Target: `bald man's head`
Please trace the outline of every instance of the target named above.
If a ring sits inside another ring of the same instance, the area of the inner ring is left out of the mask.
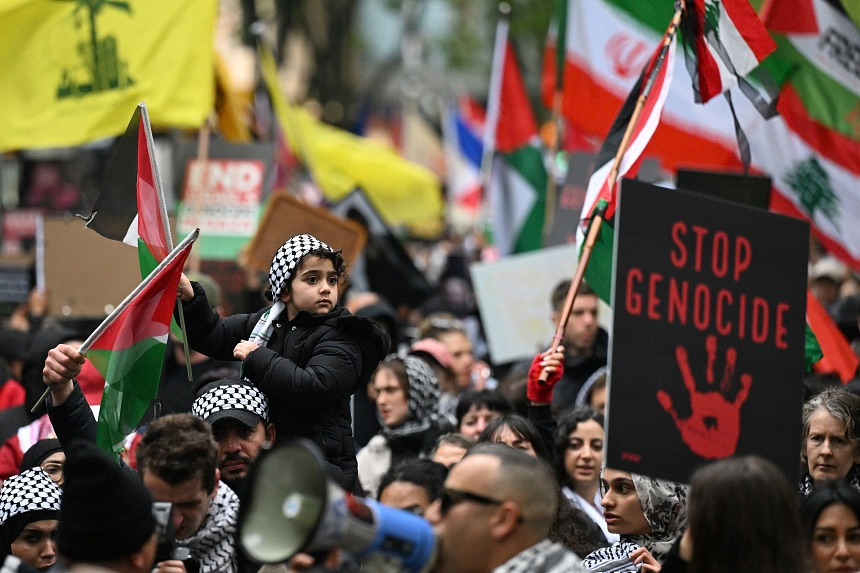
[[[542,536],[547,534],[556,515],[558,502],[557,494],[556,479],[549,465],[542,461],[501,443],[478,443],[470,449],[463,460],[477,456],[489,456],[498,461],[491,466],[496,469],[490,475],[492,490],[496,499],[514,501],[519,505],[522,511],[524,525]]]

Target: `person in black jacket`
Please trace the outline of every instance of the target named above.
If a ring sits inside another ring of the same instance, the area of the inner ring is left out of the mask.
[[[325,454],[332,478],[348,491],[358,491],[356,458],[349,401],[357,387],[363,387],[388,350],[389,339],[382,329],[371,320],[354,316],[339,304],[340,288],[348,281],[342,255],[312,235],[293,236],[276,253],[269,272],[270,289],[266,295],[274,304],[255,313],[220,317],[207,301],[205,289],[183,275],[180,284],[180,295],[185,313],[189,344],[192,348],[218,360],[242,360],[242,375],[264,392],[269,399],[271,420],[281,437],[301,436],[313,440]]]

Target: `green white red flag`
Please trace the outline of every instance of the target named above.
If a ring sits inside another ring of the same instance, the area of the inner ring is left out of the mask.
[[[106,452],[118,453],[128,435],[136,430],[143,416],[158,393],[168,335],[176,301],[180,276],[191,248],[199,233],[196,229],[170,252],[129,296],[109,315],[80,348],[106,382],[98,419],[98,446]]]
[[[776,44],[747,0],[685,0],[684,27],[685,34],[684,41],[691,48],[686,52],[695,59],[695,65],[687,68],[692,68],[696,101],[704,103],[727,91],[759,65],[762,61],[776,49]]]
[[[146,277],[171,250],[172,242],[168,234],[167,217],[155,162],[152,133],[146,106],[142,103],[136,109],[120,142],[110,165],[99,195],[86,222],[87,227],[110,239],[122,242],[137,247],[142,277]]]
[[[488,196],[490,229],[493,241],[501,256],[539,249],[543,246],[543,232],[545,223],[547,176],[536,122],[513,46],[508,37],[508,21],[503,17],[499,22],[496,34],[487,110],[482,170],[489,170]]]

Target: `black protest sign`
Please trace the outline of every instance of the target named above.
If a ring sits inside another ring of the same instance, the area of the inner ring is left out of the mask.
[[[615,223],[615,286],[613,292],[613,329],[610,355],[607,466],[687,483],[692,470],[704,463],[737,455],[758,454],[777,464],[794,481],[798,476],[804,354],[806,273],[809,230],[805,222],[696,194],[626,180],[622,183]]]

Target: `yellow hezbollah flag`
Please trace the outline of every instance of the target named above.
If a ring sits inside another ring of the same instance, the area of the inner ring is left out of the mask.
[[[187,128],[198,128],[214,106],[214,59],[213,36],[218,0],[0,0],[0,140],[0,151],[54,147],[76,146],[123,133],[129,118],[139,103],[147,103],[153,126]]]
[[[408,161],[386,146],[323,123],[302,108],[289,103],[279,87],[276,65],[270,51],[261,47],[260,52],[262,73],[272,98],[277,118],[293,151],[306,165],[328,201],[335,203],[357,188],[362,188],[387,223],[392,226],[405,226],[416,236],[433,236],[441,231],[444,206],[439,178],[433,172],[422,166]]]

